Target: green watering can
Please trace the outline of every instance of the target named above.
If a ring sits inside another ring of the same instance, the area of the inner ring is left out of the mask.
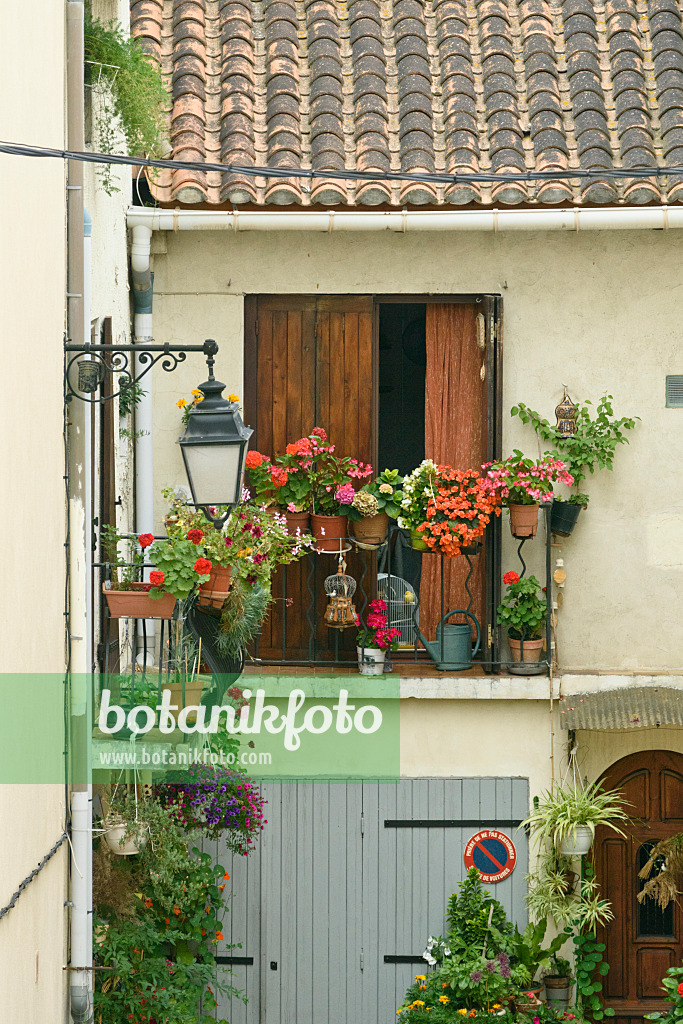
[[[418,628],[418,634],[422,643],[439,669],[448,670],[466,670],[471,668],[473,657],[479,649],[481,640],[481,630],[477,618],[465,609],[456,609],[445,614],[436,627],[436,641],[427,641]],[[472,649],[472,629],[469,621],[462,623],[447,623],[448,618],[457,614],[462,614],[475,625],[476,633],[476,642]]]

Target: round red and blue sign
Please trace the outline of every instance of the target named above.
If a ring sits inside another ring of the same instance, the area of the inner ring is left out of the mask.
[[[482,882],[488,884],[501,882],[511,874],[516,864],[516,849],[510,837],[495,829],[487,829],[478,832],[467,842],[464,854],[464,862],[467,869],[474,867],[479,870]]]

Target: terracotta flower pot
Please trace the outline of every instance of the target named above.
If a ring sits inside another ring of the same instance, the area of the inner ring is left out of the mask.
[[[536,665],[536,670],[527,670],[520,667],[522,666],[510,666],[510,672],[520,675],[538,675],[540,670],[543,671],[543,666],[539,666],[544,645],[546,641],[542,638],[539,640],[524,640],[524,651],[522,656],[521,645],[521,640],[517,640],[509,636],[508,641],[513,662],[518,662],[522,665]]]
[[[536,504],[529,505],[511,504],[508,506],[510,515],[510,526],[512,535],[520,539],[529,537],[534,539],[537,531],[539,506]]]
[[[416,550],[425,551],[431,550],[424,540],[422,533],[418,532],[417,529],[414,530],[410,530],[411,547]]]
[[[365,517],[358,521],[352,521],[352,528],[354,536],[358,542],[358,546],[370,550],[378,548],[385,540],[389,522],[389,518],[386,512],[382,511],[371,517]]]
[[[347,516],[328,516],[311,513],[311,528],[313,536],[316,540],[316,550],[324,552],[339,552],[344,550],[347,528]]]
[[[107,585],[103,584],[102,590],[108,605],[110,616],[116,618],[129,617],[139,619],[155,618],[166,619],[171,619],[177,600],[175,596],[169,593],[164,593],[158,598],[152,598],[148,591],[148,585],[140,582],[131,584],[131,589],[125,590],[105,589]]]
[[[232,566],[214,566],[210,574],[209,579],[199,586],[198,605],[203,608],[221,609],[230,588]]]
[[[176,719],[183,708],[193,706],[199,706],[201,702],[201,698],[203,690],[203,680],[196,678],[191,682],[185,682],[185,699],[183,702],[182,683],[178,682],[163,686],[163,689],[169,689],[171,696],[170,704],[178,707],[178,712],[173,712]],[[188,723],[194,723],[196,720],[196,711],[187,716]]]
[[[290,534],[295,536],[298,529],[302,535],[308,532],[309,528],[309,512],[305,511],[301,512],[295,512],[285,511],[284,513],[286,518],[287,528]]]

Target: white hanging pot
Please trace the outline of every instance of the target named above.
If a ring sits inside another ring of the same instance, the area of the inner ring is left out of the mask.
[[[360,674],[369,675],[382,675],[384,671],[384,666],[386,651],[375,648],[363,648],[357,647],[358,665]]]
[[[586,855],[590,850],[593,840],[592,830],[584,826],[578,826],[562,840],[560,847],[560,853],[565,856],[572,857],[577,857]]]
[[[105,821],[104,826],[106,830],[104,834],[107,844],[114,853],[121,856],[130,856],[138,854],[142,848],[146,845],[148,838],[148,834],[141,834],[137,836],[129,836],[122,844],[121,842],[126,832],[127,826],[127,822],[118,820],[114,821]]]

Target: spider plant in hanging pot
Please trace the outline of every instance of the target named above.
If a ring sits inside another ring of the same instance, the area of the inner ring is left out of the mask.
[[[600,781],[585,785],[556,785],[543,795],[521,827],[528,826],[533,837],[541,844],[547,841],[561,856],[572,857],[584,856],[591,848],[597,826],[605,826],[624,838],[626,833],[616,824],[629,822],[629,816],[624,808],[626,802],[622,794],[615,790],[603,790]]]
[[[139,798],[135,786],[130,793],[125,786],[120,793],[117,786],[102,821],[102,830],[106,844],[112,852],[120,856],[133,856],[139,854],[147,844],[151,831],[145,810],[148,801]]]

